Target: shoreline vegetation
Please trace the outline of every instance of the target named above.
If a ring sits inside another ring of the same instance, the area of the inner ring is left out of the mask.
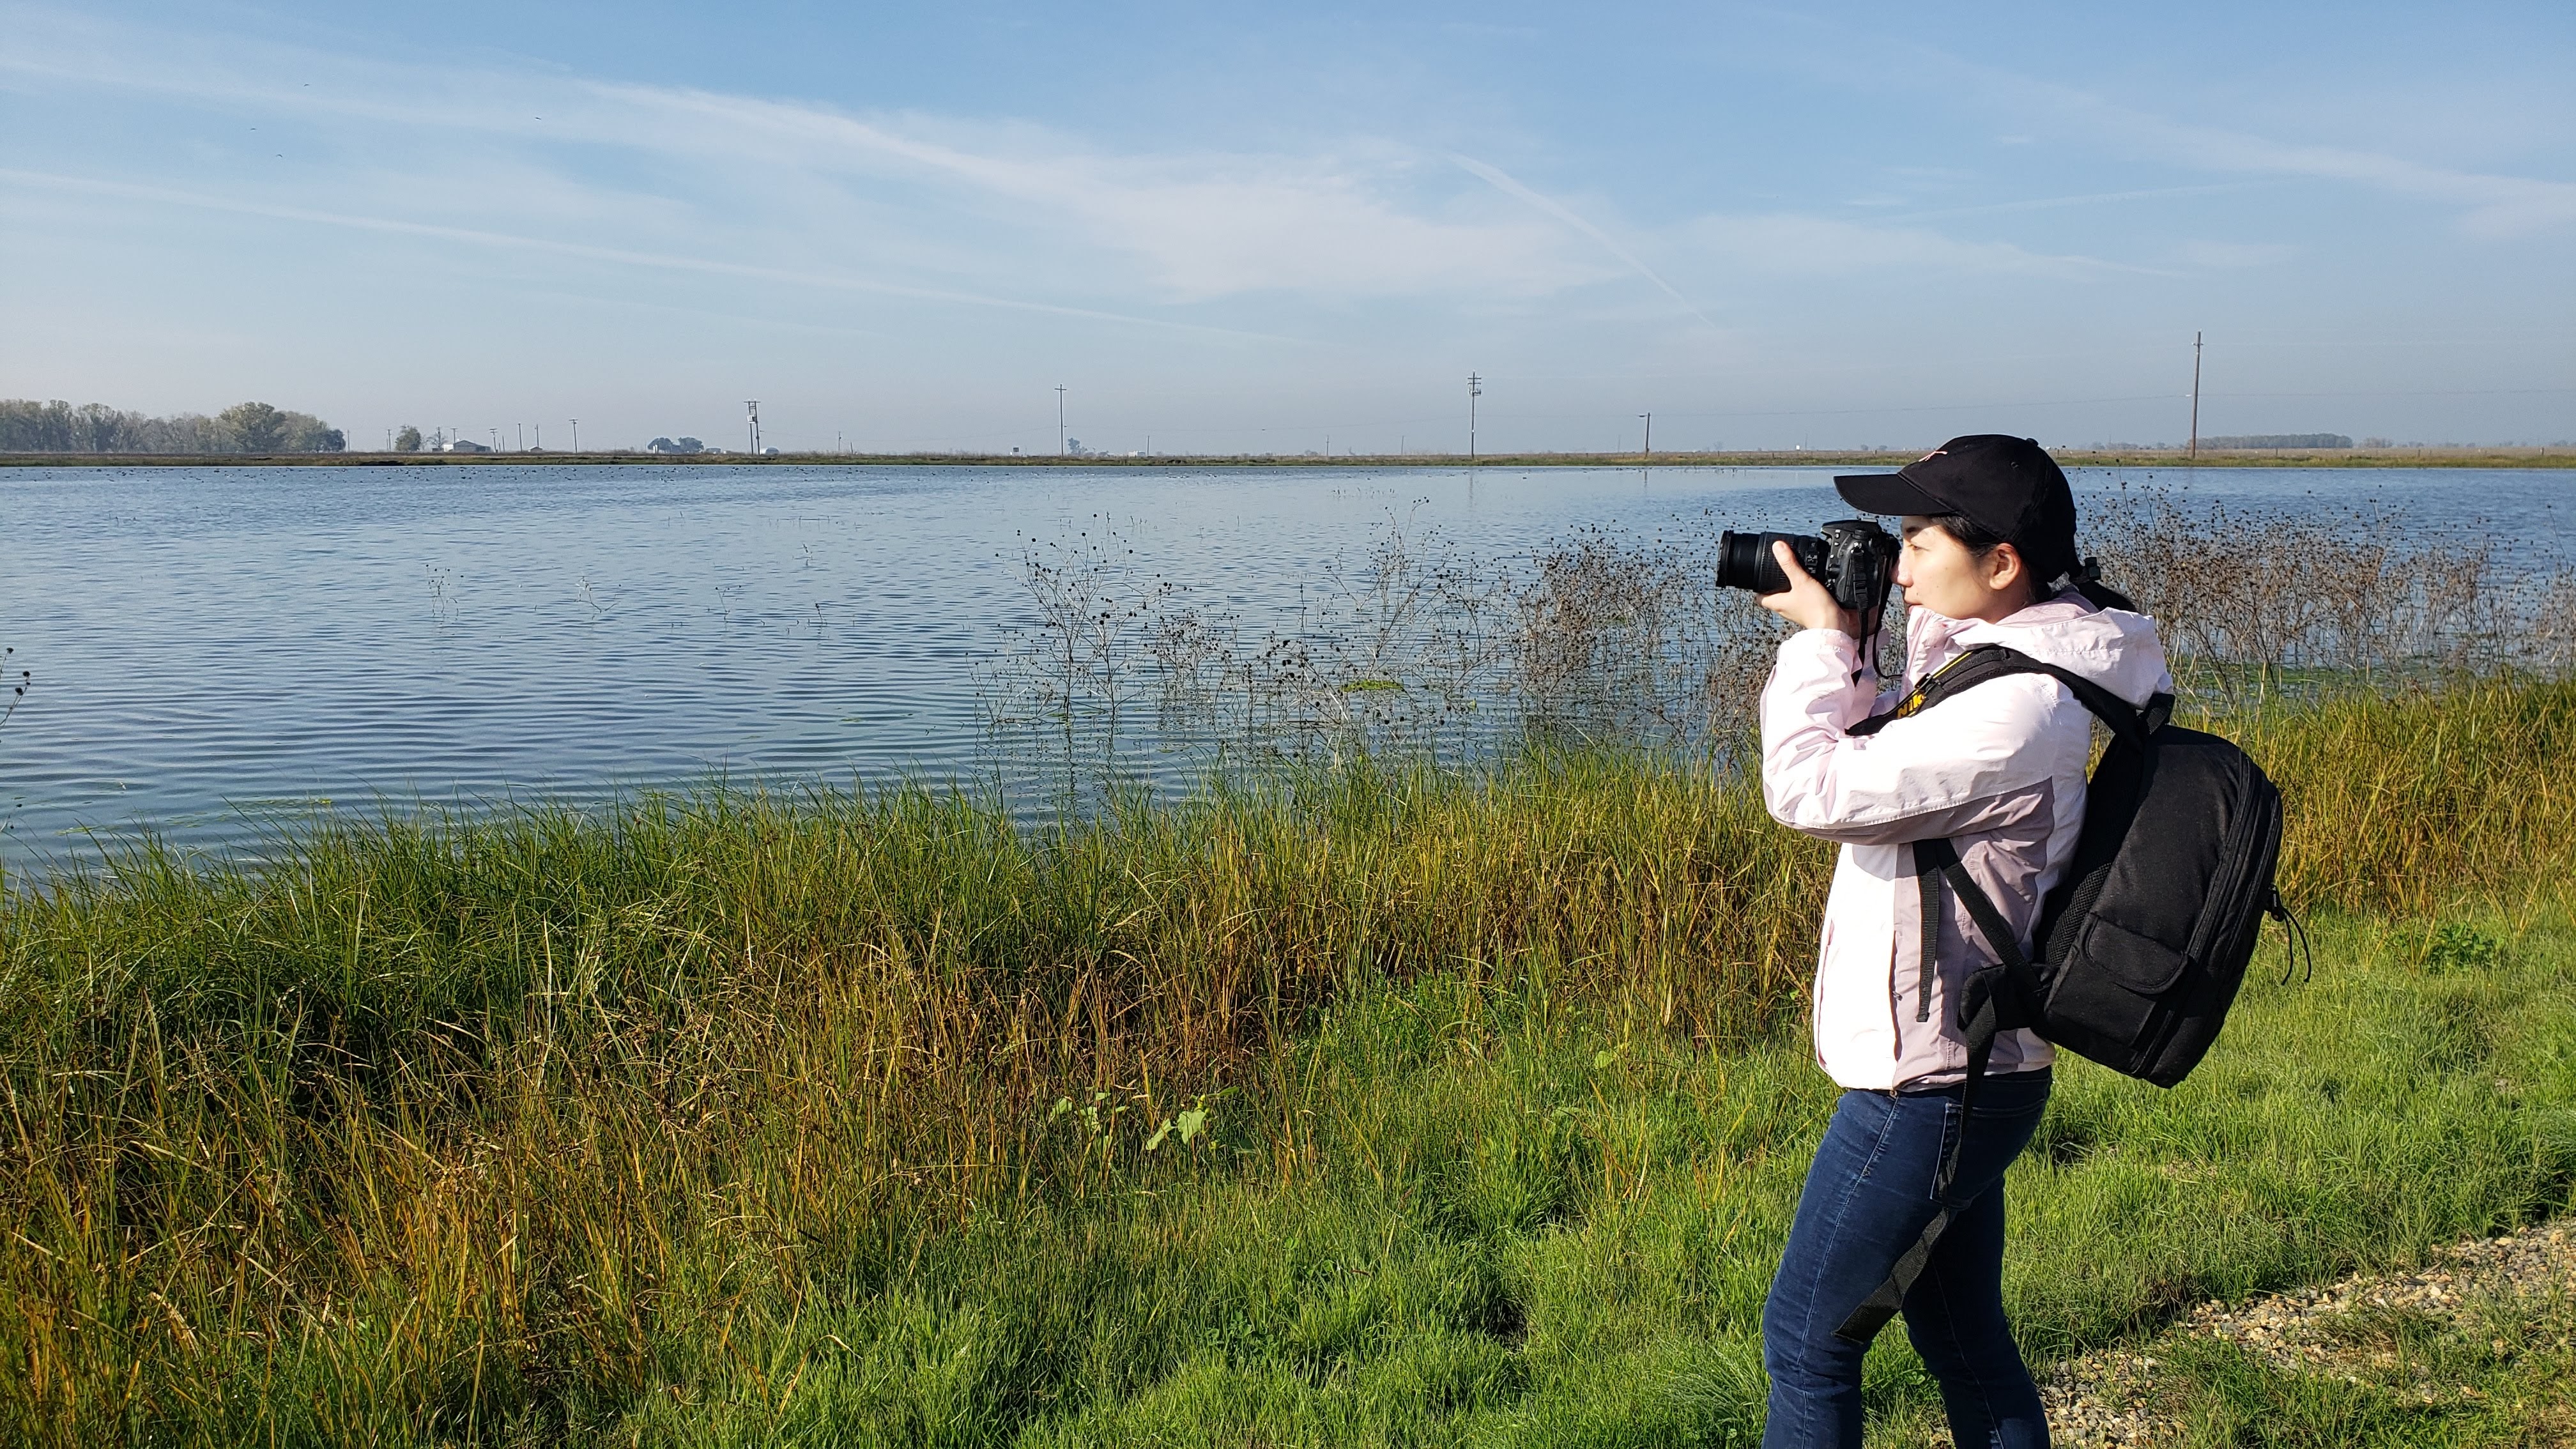
[[[1160,455],[1153,456],[980,454],[956,452],[874,453],[797,452],[766,456],[743,453],[656,454],[639,449],[594,449],[585,451],[424,452],[228,453],[0,453],[0,467],[491,466],[529,464],[731,466],[940,466],[1128,469],[1213,468],[1374,468],[1441,469],[1657,467],[1683,468],[1898,467],[1919,455],[1911,451],[1813,450],[1623,453],[1507,453],[1468,458],[1460,453]],[[2200,450],[2195,458],[2179,448],[2101,450],[2052,447],[2052,455],[2068,467],[2233,468],[2423,468],[2552,469],[2576,467],[2576,447],[2554,446]]]
[[[1110,600],[1165,597],[1111,542],[1031,551],[1027,699],[1046,728],[1112,745],[1155,669],[1319,744],[1174,798],[1116,786],[1032,829],[987,795],[929,788],[645,793],[609,809],[337,818],[279,836],[261,863],[192,860],[146,840],[47,878],[0,883],[0,1442],[39,1444],[1749,1444],[1760,1418],[1759,1306],[1831,1096],[1801,1029],[1831,848],[1774,826],[1736,760],[1768,618],[1653,541],[1580,536],[1506,588],[1398,533],[1345,578],[1344,650],[1279,666],[1260,638]],[[2093,519],[2101,545],[2180,649],[2187,719],[2240,738],[2285,791],[2283,887],[2315,930],[2314,972],[2292,981],[2272,930],[2225,1037],[2189,1083],[2165,1093],[2068,1058],[2035,1147],[2013,1168],[2009,1299],[2037,1363],[2148,1344],[2199,1306],[2426,1260],[2441,1245],[2565,1214],[2576,1182],[2576,663],[2569,581],[2369,515],[2338,521],[2226,510],[2147,491]],[[2289,1378],[2224,1354],[2185,1360],[2187,1443],[2514,1444],[2576,1420],[2576,1367],[2559,1316],[2477,1364],[2478,1396]],[[1448,688],[1529,701],[1523,744],[1452,760],[1402,701]],[[1931,1444],[1938,1400],[1900,1333],[1872,1350],[1867,1392],[1886,1444]],[[2390,1321],[2399,1361],[2430,1333]]]
[[[599,816],[536,808],[468,821],[353,823],[303,836],[263,869],[186,864],[148,848],[0,902],[0,1437],[32,1443],[526,1443],[1725,1442],[1759,1422],[1758,1303],[1829,1096],[1797,1029],[1830,850],[1772,826],[1742,775],[1591,749],[1530,752],[1472,770],[1351,762],[1031,832],[955,793],[653,796]],[[2016,1171],[2012,1302],[2040,1361],[2139,1339],[2198,1304],[2336,1276],[2565,1210],[2576,1163],[2576,684],[2501,679],[2271,703],[2210,721],[2245,740],[2291,801],[2282,884],[2319,930],[2314,980],[2282,985],[2276,934],[2211,1065],[2169,1094],[2070,1061],[2040,1140]],[[1870,1398],[1893,1424],[1929,1425],[1935,1399],[1898,1334],[1873,1353]],[[2406,1424],[2487,1423],[2427,1408]]]

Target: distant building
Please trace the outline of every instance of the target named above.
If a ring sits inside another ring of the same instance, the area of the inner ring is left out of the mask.
[[[439,447],[438,451],[453,453],[482,454],[492,452],[489,447],[461,438],[449,440]]]

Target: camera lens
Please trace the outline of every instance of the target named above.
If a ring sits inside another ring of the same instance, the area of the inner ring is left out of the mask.
[[[1721,533],[1718,546],[1717,581],[1720,586],[1747,589],[1763,595],[1784,592],[1790,585],[1773,551],[1773,543],[1787,541],[1810,572],[1823,565],[1824,541],[1812,537],[1776,532],[1744,533],[1729,530]]]

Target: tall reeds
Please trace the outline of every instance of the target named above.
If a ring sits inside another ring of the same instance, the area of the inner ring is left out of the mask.
[[[2238,738],[2283,787],[2286,814],[2281,889],[2292,901],[2381,913],[2427,912],[2515,891],[2556,888],[2576,869],[2576,684],[2486,676],[2370,693],[2336,689],[2306,704],[2267,707],[2215,725]]]
[[[1463,1013],[1497,999],[1578,1002],[1716,1046],[1745,1041],[1792,1014],[1811,959],[1827,853],[1769,824],[1744,781],[1619,755],[1533,755],[1480,774],[1358,765],[1176,804],[1129,801],[1083,824],[1024,834],[997,808],[954,795],[651,798],[599,819],[539,811],[431,826],[393,822],[324,833],[261,871],[202,870],[150,852],[12,899],[0,913],[0,1363],[0,1434],[68,1442],[158,1424],[174,1439],[241,1428],[240,1404],[322,1439],[516,1413],[565,1424],[623,1402],[656,1375],[653,1325],[669,1312],[717,1322],[731,1296],[872,1280],[933,1234],[1023,1205],[1132,1191],[1221,1138],[1235,1170],[1295,1177],[1312,1153],[1289,1102],[1300,1025],[1353,979],[1446,977]],[[2267,712],[2243,731],[2291,800],[2285,885],[2307,904],[2400,910],[2565,873],[2576,834],[2576,686],[2493,683]],[[1158,1127],[1211,1100],[1222,1131],[1148,1143]]]
[[[1215,744],[1230,758],[1276,755],[1310,763],[1367,751],[1464,763],[1530,733],[1560,741],[1605,741],[1721,756],[1740,752],[1780,626],[1746,591],[1716,585],[1712,560],[1722,529],[1774,527],[1779,519],[1708,513],[1651,535],[1587,527],[1521,556],[1473,556],[1408,516],[1393,515],[1362,559],[1327,569],[1292,626],[1277,627],[1203,604],[1196,590],[1145,570],[1132,543],[1098,519],[1071,544],[1031,545],[1022,558],[1031,621],[987,681],[995,724],[1063,754],[1068,769],[1118,756],[1148,717],[1163,744]],[[2084,552],[2099,555],[2104,578],[2155,617],[2187,700],[2233,714],[2257,713],[2277,695],[2398,687],[2518,670],[2561,676],[2576,668],[2576,579],[2539,539],[2502,539],[2465,524],[2427,530],[2378,505],[2285,507],[2223,502],[2150,482],[2085,497]],[[1905,608],[1893,598],[1881,637],[1885,668],[1902,665]]]
[[[1820,851],[1763,823],[1740,785],[1598,758],[1535,758],[1482,778],[1364,767],[1163,809],[1134,801],[1087,823],[1025,836],[1001,812],[955,796],[656,798],[601,820],[540,812],[434,827],[397,823],[321,834],[261,872],[191,870],[153,853],[15,899],[0,916],[0,1065],[8,1095],[0,1235],[0,1358],[28,1372],[0,1401],[18,1431],[56,1430],[129,1400],[186,1420],[214,1409],[201,1393],[267,1395],[285,1360],[404,1399],[397,1417],[622,1393],[643,1380],[645,1325],[672,1294],[728,1293],[807,1252],[882,1257],[942,1223],[1119,1182],[1155,1127],[1215,1092],[1259,1101],[1279,1043],[1350,978],[1454,973],[1469,1004],[1501,991],[1616,1001],[1661,1027],[1713,1042],[1748,1040],[1795,996],[1816,910]],[[1283,1172],[1297,1171],[1294,1123],[1276,1137]],[[687,1280],[712,1255],[740,1279]]]

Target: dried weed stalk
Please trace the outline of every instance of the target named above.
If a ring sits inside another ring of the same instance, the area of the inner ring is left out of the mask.
[[[2219,708],[2260,705],[2288,685],[2311,691],[2320,685],[2520,670],[2559,671],[2568,663],[2569,584],[2564,569],[2515,560],[2494,537],[2474,528],[2436,532],[2411,525],[2398,511],[2369,502],[2348,508],[2287,510],[2194,500],[2176,489],[2125,487],[2112,498],[2085,500],[2088,540],[2103,555],[2105,576],[2157,618],[2183,691]]]
[[[1394,753],[1455,763],[1522,736],[1727,755],[1748,740],[1781,627],[1747,592],[1717,586],[1712,563],[1720,527],[1752,521],[1705,516],[1668,535],[1641,537],[1595,527],[1517,558],[1471,556],[1409,514],[1393,514],[1361,560],[1327,567],[1286,630],[1261,629],[1140,568],[1127,541],[1103,526],[1023,554],[1033,621],[997,676],[1022,709],[995,719],[1038,726],[1075,760],[1112,761],[1149,696],[1158,746],[1311,761]],[[2157,618],[2185,698],[2222,711],[2258,706],[2280,694],[2514,670],[2558,675],[2576,667],[2576,576],[2522,562],[2481,532],[2427,533],[2380,505],[2295,511],[2198,500],[2177,489],[2123,486],[2114,496],[2085,499],[2086,547],[2103,558],[2105,578]],[[1889,678],[1903,666],[1903,606],[1891,600],[1880,657]]]

